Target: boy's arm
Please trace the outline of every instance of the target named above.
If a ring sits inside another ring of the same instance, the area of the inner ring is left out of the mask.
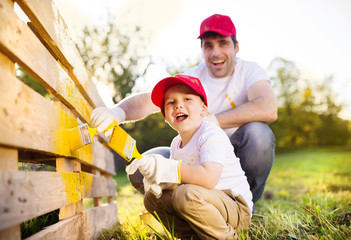
[[[140,160],[134,160],[126,169],[127,174],[133,174],[138,168],[142,174],[150,184],[171,183],[187,183],[194,184],[205,187],[210,189],[214,187],[217,183],[222,172],[223,167],[221,164],[213,162],[207,162],[200,165],[195,166],[191,166],[184,163],[180,160],[169,159],[162,156],[158,154],[153,154],[142,157]]]
[[[198,185],[206,188],[211,189],[216,186],[217,183],[221,175],[224,166],[219,163],[215,162],[206,162],[199,165],[188,165],[184,163],[180,166],[181,176],[181,181],[182,183],[186,183]]]

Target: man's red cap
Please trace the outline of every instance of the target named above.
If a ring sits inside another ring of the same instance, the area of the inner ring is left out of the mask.
[[[200,34],[198,38],[200,38],[207,32],[211,32],[209,31],[215,32],[224,36],[231,36],[233,35],[236,39],[236,29],[230,17],[223,15],[217,14],[215,14],[207,18],[201,23],[200,30]]]
[[[194,90],[201,97],[207,107],[207,97],[203,87],[199,79],[195,77],[184,75],[178,74],[171,77],[169,77],[165,78],[158,82],[153,89],[151,96],[152,102],[161,109],[162,114],[165,116],[164,109],[164,97],[167,90],[171,87],[175,85],[182,84],[184,84],[188,86]]]

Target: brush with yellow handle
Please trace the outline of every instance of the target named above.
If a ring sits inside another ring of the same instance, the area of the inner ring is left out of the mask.
[[[93,139],[93,135],[94,136],[98,133],[97,128],[92,128],[87,124],[86,123],[79,125],[80,126],[68,130],[68,137],[70,145],[70,148],[72,152],[88,144],[92,143]],[[115,121],[111,124],[104,130],[105,132],[111,129],[116,126],[118,126],[118,123],[119,122]]]
[[[124,130],[119,126],[117,121],[115,121],[107,127],[104,131],[105,132],[113,128],[113,131],[109,141],[108,146],[112,148],[113,150],[124,158],[129,162],[134,158],[140,159],[142,156],[138,151],[136,147],[136,141]],[[72,152],[88,144],[92,143],[94,134],[95,135],[98,133],[97,128],[91,128],[88,124],[84,123],[74,128],[68,130],[68,134],[70,146]]]
[[[126,132],[120,126],[116,125],[113,129],[113,131],[109,141],[108,146],[114,150],[117,153],[124,158],[129,162],[134,158],[139,159],[143,158],[142,157],[142,156],[138,151],[136,147],[136,141]]]

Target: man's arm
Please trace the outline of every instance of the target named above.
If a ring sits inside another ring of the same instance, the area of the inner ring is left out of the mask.
[[[259,121],[260,122],[270,123],[274,122],[277,118],[277,101],[275,95],[271,86],[269,82],[265,80],[257,82],[251,86],[248,90],[248,102],[228,111],[216,114],[217,119],[221,128],[227,128],[238,127],[243,125],[249,122]]]
[[[158,107],[153,104],[151,98],[151,93],[140,93],[127,97],[113,107],[112,108],[102,107],[98,107],[93,110],[90,116],[90,125],[97,128],[98,132],[104,131],[109,125],[115,121],[122,123],[126,121],[135,121],[140,120],[155,112],[159,111]]]
[[[158,107],[153,104],[151,100],[151,93],[149,92],[146,92],[142,93],[138,93],[125,98],[119,102],[116,106],[122,108],[125,112],[126,116],[125,120],[128,121],[135,121],[140,120],[144,118],[153,113],[160,111]]]

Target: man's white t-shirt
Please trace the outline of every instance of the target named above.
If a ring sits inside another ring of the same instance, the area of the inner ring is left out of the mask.
[[[248,102],[247,90],[255,83],[261,80],[269,80],[267,72],[255,62],[244,61],[239,58],[236,58],[236,64],[234,73],[232,76],[224,78],[213,78],[209,76],[207,65],[203,63],[186,71],[184,74],[199,78],[205,90],[208,100],[208,110],[209,114],[215,114],[226,111],[242,104]],[[224,130],[228,136],[231,136],[237,128],[229,128]]]
[[[181,139],[179,135],[174,138],[171,144],[171,159],[179,160],[183,160],[183,163],[190,165],[199,165],[205,162],[214,162],[219,163],[223,166],[223,170],[217,185],[213,188],[220,190],[230,189],[234,196],[241,195],[246,201],[251,210],[253,206],[252,199],[252,194],[244,172],[241,167],[239,158],[235,156],[232,144],[230,143],[229,139],[221,128],[214,124],[203,122],[199,129],[196,132],[187,145],[181,148]]]

